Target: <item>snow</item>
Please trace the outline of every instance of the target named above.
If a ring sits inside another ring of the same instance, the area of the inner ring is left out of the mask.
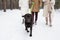
[[[46,26],[45,23],[44,17],[42,16],[43,12],[43,9],[41,9],[38,15],[38,18],[37,25],[34,24],[33,27],[33,32],[32,37],[29,37],[29,32],[28,34],[25,30],[24,24],[22,24],[22,16],[21,18],[22,14],[21,16],[21,10],[16,9],[12,10],[9,10],[8,8],[7,12],[3,12],[3,10],[0,10],[0,40],[60,40],[60,11],[59,10],[55,10],[55,13],[53,19],[53,24],[52,22],[53,26],[52,27]]]
[[[8,8],[6,12],[3,12],[3,10],[0,10],[0,40],[60,40],[60,8],[59,10],[55,10],[55,13],[52,19],[52,25],[54,26],[50,27],[48,26],[50,25],[46,26],[45,24],[45,20],[43,16],[43,10],[42,8],[38,14],[38,18],[37,25],[34,24],[33,27],[32,37],[29,37],[29,32],[28,34],[25,30],[25,27],[23,23],[22,25],[22,12],[25,13],[25,12],[21,11],[24,9],[20,10],[18,9],[10,10]],[[23,0],[20,1],[19,2],[20,6],[19,4],[20,7],[22,4],[22,2],[21,1]],[[23,6],[22,5],[22,7],[23,7]]]

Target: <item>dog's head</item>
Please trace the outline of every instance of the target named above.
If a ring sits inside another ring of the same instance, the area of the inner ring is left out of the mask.
[[[24,17],[25,21],[25,22],[29,23],[32,22],[32,15],[30,14],[26,14],[23,16],[21,17]]]

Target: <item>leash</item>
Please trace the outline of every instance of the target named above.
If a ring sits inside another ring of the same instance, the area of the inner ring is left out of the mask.
[[[31,12],[34,6],[34,2],[33,1],[30,9]]]

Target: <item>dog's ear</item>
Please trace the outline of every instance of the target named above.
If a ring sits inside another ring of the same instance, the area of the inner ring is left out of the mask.
[[[26,17],[24,16],[26,15],[22,16],[22,17]]]

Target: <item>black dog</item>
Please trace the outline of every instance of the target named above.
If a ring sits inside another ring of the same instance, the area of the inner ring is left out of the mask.
[[[29,32],[28,29],[29,27],[30,29],[30,38],[32,35],[32,30],[33,22],[33,18],[31,14],[26,14],[23,16],[21,17],[24,17],[25,21],[24,24],[25,22],[25,29],[28,33]]]

